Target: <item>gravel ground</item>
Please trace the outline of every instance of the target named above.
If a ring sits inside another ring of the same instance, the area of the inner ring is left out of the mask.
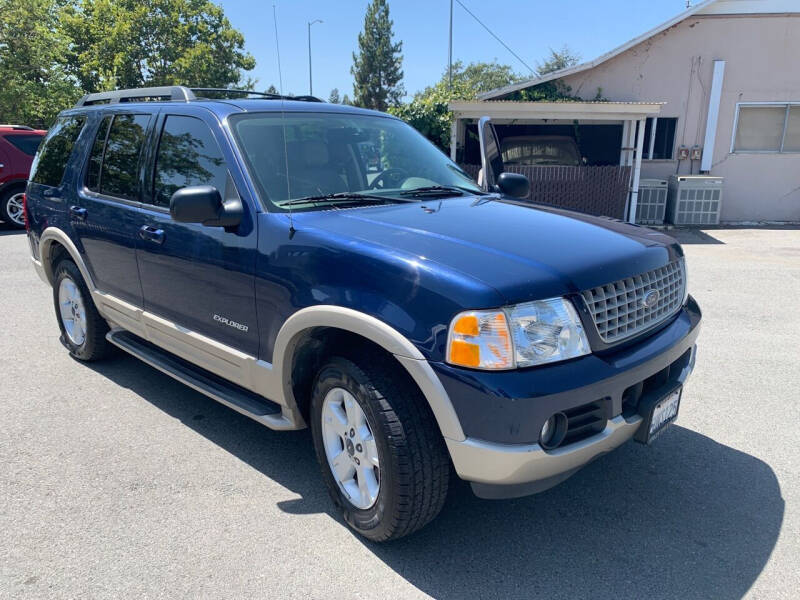
[[[797,598],[800,581],[800,412],[796,410],[800,385],[800,229],[717,230],[678,232],[688,256],[691,290],[705,311],[697,367],[684,395],[679,421],[651,448],[630,444],[590,465],[565,483],[538,496],[510,501],[478,501],[465,483],[456,484],[440,517],[420,533],[390,545],[374,545],[352,534],[331,511],[306,432],[273,433],[125,355],[91,367],[72,360],[59,343],[50,290],[34,275],[23,234],[0,230],[0,303],[9,317],[0,340],[3,416],[0,437],[0,598],[228,597],[313,598],[686,598]]]

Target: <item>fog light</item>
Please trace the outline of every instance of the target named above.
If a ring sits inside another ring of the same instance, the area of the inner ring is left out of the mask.
[[[545,422],[542,428],[540,435],[540,440],[543,445],[548,445],[551,440],[552,436],[555,432],[555,418],[550,416]]]
[[[567,425],[567,419],[565,413],[559,412],[548,418],[543,425],[540,434],[539,443],[543,448],[548,450],[556,448],[563,440],[566,433]]]

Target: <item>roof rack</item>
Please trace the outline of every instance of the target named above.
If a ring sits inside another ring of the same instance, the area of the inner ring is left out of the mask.
[[[191,88],[184,86],[163,86],[159,87],[148,87],[128,89],[86,94],[76,103],[75,107],[80,107],[101,104],[111,104],[129,102],[158,101],[179,101],[186,102],[202,98],[206,98],[205,94],[209,94],[224,96],[257,96],[266,99],[282,99],[315,102],[324,102],[318,98],[311,96],[282,96],[278,94],[265,93],[248,90],[224,88]],[[210,99],[226,99],[222,98],[207,98]]]
[[[0,124],[0,128],[8,128],[16,130],[23,130],[32,131],[35,129],[33,128],[28,126],[11,124]]]
[[[259,92],[250,90],[227,88],[189,88],[193,92],[218,94],[235,96],[239,95],[248,96],[257,96],[266,99],[279,99],[314,102],[325,102],[317,97],[309,95],[292,96],[266,92]]]

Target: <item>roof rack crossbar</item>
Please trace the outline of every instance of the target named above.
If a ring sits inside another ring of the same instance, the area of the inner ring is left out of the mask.
[[[267,99],[278,99],[293,100],[315,102],[324,102],[316,97],[308,95],[293,96],[267,92],[261,92],[250,90],[231,88],[200,88],[192,87],[191,90],[198,93],[205,93],[207,92],[223,94],[251,96],[258,96]]]
[[[283,96],[279,94],[232,88],[200,88],[181,86],[160,86],[118,90],[88,94],[84,96],[77,102],[76,107],[81,107],[102,104],[113,104],[140,101],[179,101],[186,102],[197,99],[205,94],[211,94],[223,96],[256,96],[266,99],[281,99],[312,102],[324,102],[320,99],[310,95],[292,96]]]
[[[126,102],[156,99],[160,100],[181,101],[185,102],[195,99],[195,95],[190,88],[183,86],[162,86],[160,87],[149,87],[118,90],[88,94],[84,96],[77,102],[76,107],[88,106],[98,104],[112,104]]]

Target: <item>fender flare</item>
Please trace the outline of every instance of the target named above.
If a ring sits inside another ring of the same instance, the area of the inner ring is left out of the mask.
[[[39,241],[39,256],[43,270],[48,282],[52,285],[54,279],[54,275],[50,258],[50,254],[53,243],[56,242],[64,246],[68,253],[79,269],[90,291],[95,292],[97,289],[81,255],[74,243],[64,231],[56,227],[51,226],[45,229],[42,234]]]
[[[273,372],[281,378],[282,392],[287,405],[296,407],[297,403],[292,390],[291,379],[292,360],[297,344],[308,330],[317,327],[329,327],[349,331],[375,343],[393,355],[417,384],[429,404],[443,436],[454,441],[463,441],[465,436],[451,401],[440,381],[428,362],[421,353],[406,337],[384,322],[370,315],[348,308],[332,305],[318,305],[301,309],[289,317],[279,331],[273,351]]]

